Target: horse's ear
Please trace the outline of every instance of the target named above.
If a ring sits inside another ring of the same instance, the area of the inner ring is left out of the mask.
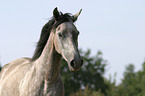
[[[60,15],[58,10],[57,7],[53,10],[53,16],[56,21],[57,21]]]
[[[75,22],[80,14],[82,10],[82,8],[80,11],[73,16],[73,22]]]

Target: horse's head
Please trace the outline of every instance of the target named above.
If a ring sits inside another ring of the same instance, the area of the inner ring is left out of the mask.
[[[54,42],[55,48],[58,53],[62,55],[62,56],[67,62],[70,70],[73,71],[78,71],[82,65],[83,63],[83,61],[80,56],[78,49],[78,38],[79,32],[73,23],[76,21],[81,11],[80,9],[80,12],[73,16],[68,17],[71,18],[65,22],[59,24],[55,29]],[[58,11],[56,7],[53,12],[53,16],[55,20],[59,22],[58,20],[62,18],[62,16]]]

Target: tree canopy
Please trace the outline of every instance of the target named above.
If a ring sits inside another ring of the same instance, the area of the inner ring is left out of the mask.
[[[145,62],[143,62],[142,66],[142,70],[135,72],[135,67],[133,64],[129,64],[126,68],[125,73],[124,71],[124,76],[121,83],[118,85],[116,85],[116,81],[115,78],[113,82],[112,83],[112,78],[108,79],[103,76],[103,75],[106,71],[107,61],[103,59],[102,54],[101,50],[100,52],[99,50],[96,56],[91,56],[91,54],[90,50],[88,50],[85,52],[81,50],[80,51],[81,55],[84,61],[84,65],[82,67],[80,71],[76,72],[70,72],[66,63],[63,59],[62,61],[62,65],[61,70],[62,79],[64,83],[65,91],[65,96],[145,96],[145,90],[144,92],[145,86],[144,87],[145,79]]]

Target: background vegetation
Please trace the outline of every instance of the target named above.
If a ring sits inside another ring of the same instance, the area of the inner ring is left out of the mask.
[[[125,73],[124,71],[124,76],[121,83],[118,85],[116,85],[115,80],[112,82],[111,77],[109,80],[107,79],[103,76],[106,71],[107,61],[103,59],[102,54],[102,52],[98,51],[99,52],[95,55],[97,56],[90,56],[91,52],[92,51],[88,50],[85,52],[81,50],[80,51],[81,55],[84,61],[84,65],[82,67],[80,71],[76,72],[70,72],[68,68],[68,66],[64,60],[63,58],[62,60],[62,64],[61,71],[62,79],[64,83],[65,91],[65,96],[145,96],[145,60],[142,65],[142,69],[136,72],[135,73],[135,68],[133,64],[129,64],[126,68]],[[1,66],[0,69],[1,71]],[[0,63],[1,65],[1,61]]]
[[[113,80],[113,82],[111,77],[109,80],[107,79],[103,76],[106,71],[107,61],[103,59],[102,52],[98,51],[99,52],[95,55],[97,56],[91,56],[91,54],[90,50],[88,50],[85,52],[81,50],[80,51],[81,55],[84,61],[84,65],[83,66],[79,72],[70,72],[66,63],[63,59],[62,62],[62,64],[61,73],[65,88],[65,96],[145,96],[145,62],[143,62],[142,67],[142,69],[137,72],[135,72],[135,68],[133,64],[129,64],[126,68],[125,73],[124,71],[124,76],[121,83],[118,85],[117,86],[115,80]]]

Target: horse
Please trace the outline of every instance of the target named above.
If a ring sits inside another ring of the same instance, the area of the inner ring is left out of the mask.
[[[61,63],[61,59],[64,58],[68,65],[69,70],[72,71],[79,71],[83,63],[83,60],[82,60],[78,50],[78,38],[79,32],[74,24],[80,14],[82,10],[82,8],[77,14],[73,15],[69,13],[67,13],[63,14],[62,12],[58,11],[57,6],[53,11],[53,15],[51,19],[43,26],[40,37],[39,41],[37,43],[36,48],[32,57],[33,58],[24,57],[13,61],[7,64],[3,67],[1,72],[0,75],[0,96],[64,96],[64,86],[61,78],[60,71]]]

